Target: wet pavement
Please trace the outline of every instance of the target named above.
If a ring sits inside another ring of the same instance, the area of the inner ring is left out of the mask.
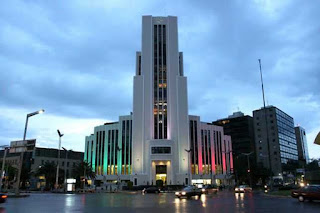
[[[289,212],[320,213],[320,202],[308,202],[300,203],[297,199],[289,198],[282,198],[266,196],[259,193],[252,193],[236,195],[231,192],[220,192],[216,195],[204,195],[190,199],[181,199],[175,198],[174,194],[170,193],[150,194],[143,195],[139,193],[107,193],[85,194],[32,194],[28,197],[24,198],[9,198],[6,203],[0,205],[0,213],[11,213],[30,212],[34,213],[79,212],[151,212],[153,213],[158,212],[211,212],[242,212],[240,213],[251,212],[257,213],[264,212],[277,212],[284,213]]]

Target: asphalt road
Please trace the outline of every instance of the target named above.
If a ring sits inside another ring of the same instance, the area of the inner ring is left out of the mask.
[[[289,212],[296,213],[300,212],[307,213],[320,213],[320,202],[308,202],[301,203],[292,198],[281,198],[265,196],[258,193],[251,193],[239,195],[229,192],[220,192],[216,195],[203,195],[199,198],[197,197],[190,199],[181,199],[175,198],[174,194],[170,193],[158,194],[145,194],[147,195],[128,193],[108,193],[86,194],[31,194],[30,197],[22,198],[9,198],[6,203],[0,205],[0,213],[13,213],[28,212],[32,213],[81,212],[136,212],[154,213],[159,212],[163,212],[167,213],[172,212],[239,212],[243,213],[248,212],[260,213],[269,212],[277,212],[284,213]]]

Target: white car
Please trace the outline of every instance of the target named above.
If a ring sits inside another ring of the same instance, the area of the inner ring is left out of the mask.
[[[236,186],[235,191],[237,193],[252,192],[252,188],[250,186],[246,185],[241,185],[237,187]]]

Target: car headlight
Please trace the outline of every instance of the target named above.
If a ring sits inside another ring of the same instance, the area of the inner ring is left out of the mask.
[[[205,189],[201,189],[202,192],[205,192]]]
[[[235,188],[235,191],[239,191],[239,189],[237,188]]]
[[[267,185],[264,185],[264,188],[267,188]]]
[[[186,195],[186,192],[183,192],[180,194],[185,195]]]
[[[175,195],[179,195],[179,192],[175,192]]]
[[[240,191],[244,191],[244,189],[242,188],[240,188]]]

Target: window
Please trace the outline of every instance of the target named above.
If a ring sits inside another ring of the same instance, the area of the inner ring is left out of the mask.
[[[257,122],[257,126],[261,125],[259,124],[261,123]]]
[[[67,167],[69,167],[69,162],[67,162]]]
[[[154,154],[171,154],[171,147],[151,147],[151,153]]]
[[[63,160],[62,165],[63,167],[65,163],[65,162]]]

